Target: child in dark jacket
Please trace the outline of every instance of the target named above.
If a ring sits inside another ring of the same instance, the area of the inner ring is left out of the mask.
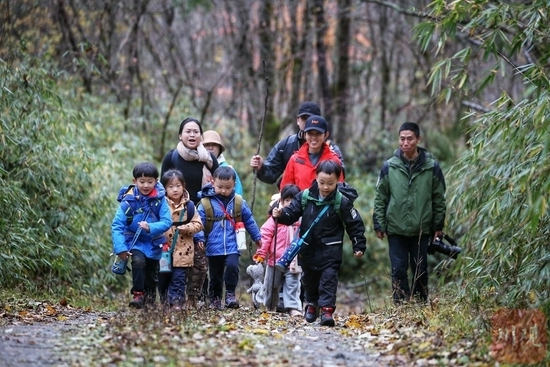
[[[212,222],[210,233],[202,231],[195,236],[195,240],[206,243],[206,255],[208,259],[208,264],[210,280],[209,292],[210,306],[215,309],[221,309],[221,299],[224,282],[226,290],[225,299],[225,307],[230,308],[238,308],[239,304],[235,296],[235,292],[239,277],[239,263],[240,253],[237,242],[235,223],[235,181],[236,176],[233,168],[229,166],[220,166],[214,173],[214,182],[204,186],[200,194],[202,199],[198,207],[198,211],[205,229],[208,228],[206,212],[202,200],[209,200],[213,211],[213,218],[209,218]],[[246,202],[242,200],[241,218],[246,230],[258,247],[261,246],[261,233]]]
[[[309,190],[308,200],[302,209],[302,201],[303,191],[297,195],[289,206],[282,208],[273,208],[272,216],[279,219],[279,223],[288,225],[293,223],[301,217],[300,233],[305,233],[311,228],[299,253],[299,262],[303,270],[302,282],[305,289],[305,296],[307,304],[305,318],[307,322],[312,323],[317,319],[321,310],[321,325],[334,326],[335,322],[333,316],[336,306],[336,295],[338,284],[338,273],[342,263],[344,230],[352,242],[355,259],[362,257],[366,249],[365,229],[362,218],[354,207],[353,202],[342,194],[340,206],[340,214],[334,209],[334,201],[342,169],[339,163],[331,160],[320,162],[316,170],[316,180]],[[328,205],[327,211],[323,209]],[[311,226],[319,218],[318,222]]]
[[[164,234],[170,227],[172,223],[169,206],[165,197],[165,189],[158,181],[159,173],[157,168],[154,164],[147,162],[136,164],[133,170],[133,185],[123,187],[120,191],[117,199],[120,203],[111,226],[112,234],[113,252],[122,260],[127,260],[131,254],[132,279],[133,285],[131,292],[134,296],[129,306],[135,308],[141,308],[146,304],[151,304],[155,303],[159,268],[159,262],[162,252],[162,246],[166,241]]]

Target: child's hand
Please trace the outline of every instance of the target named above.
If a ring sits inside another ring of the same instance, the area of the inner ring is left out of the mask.
[[[148,222],[144,221],[142,221],[138,223],[140,228],[141,228],[147,232],[149,232],[150,228]]]
[[[196,243],[199,250],[204,251],[205,248],[204,243],[205,242],[200,241]]]
[[[188,225],[182,225],[177,227],[175,227],[179,230],[180,234],[185,235],[190,235],[192,234],[190,230]]]
[[[280,217],[282,210],[281,208],[277,207],[272,210],[272,215],[275,219],[276,218]]]
[[[127,260],[131,254],[131,253],[127,251],[123,251],[123,252],[117,254],[118,257],[122,260]]]
[[[363,252],[361,251],[355,251],[354,253],[354,257],[357,258],[361,258],[363,256]]]
[[[255,254],[253,257],[253,260],[257,263],[263,263],[265,259],[261,256],[259,254]]]

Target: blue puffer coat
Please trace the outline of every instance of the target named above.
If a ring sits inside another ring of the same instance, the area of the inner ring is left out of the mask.
[[[206,238],[203,230],[195,236],[195,241],[201,241],[206,243],[206,256],[216,256],[232,254],[240,254],[237,245],[236,232],[234,227],[229,218],[212,222],[212,229]],[[225,207],[225,211],[232,216],[234,208],[235,191],[233,191],[230,196],[226,197],[216,194],[214,189],[211,184],[206,184],[199,195],[202,198],[210,198],[212,205],[214,217],[223,217],[225,213],[222,208]],[[261,241],[261,234],[258,226],[247,203],[243,200],[241,209],[242,213],[242,220],[248,233],[254,242]],[[199,204],[198,211],[204,226],[206,226],[206,217],[205,210],[202,204]]]
[[[141,196],[137,187],[123,187],[120,191],[118,199],[121,203],[116,213],[111,226],[112,234],[113,252],[117,254],[128,250],[133,242],[134,236],[139,227],[138,222],[146,220],[149,224],[150,231],[141,230],[133,248],[143,252],[146,257],[155,260],[160,260],[162,252],[162,244],[166,242],[164,234],[172,225],[172,220],[169,205],[166,200],[165,194],[165,190],[161,183],[157,182],[154,189],[149,196]]]

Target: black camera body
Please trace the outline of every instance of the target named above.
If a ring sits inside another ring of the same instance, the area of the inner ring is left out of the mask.
[[[436,252],[444,254],[455,260],[462,251],[462,249],[457,245],[456,241],[449,236],[443,233],[443,238],[436,237],[430,241],[428,248],[428,253],[433,254]],[[444,243],[445,239],[449,244]]]

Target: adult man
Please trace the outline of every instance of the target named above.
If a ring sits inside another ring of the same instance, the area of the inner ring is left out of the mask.
[[[296,122],[300,129],[297,133],[289,136],[281,140],[272,148],[265,161],[264,161],[260,155],[256,155],[251,158],[250,166],[257,171],[257,177],[264,183],[272,184],[276,182],[283,173],[290,158],[302,145],[305,141],[303,129],[308,118],[313,115],[321,115],[320,107],[315,102],[307,101],[300,104]],[[330,141],[328,141],[331,148],[339,157],[342,168],[344,169],[344,163],[342,155],[338,147]]]
[[[413,122],[406,122],[399,128],[399,149],[395,151],[394,156],[384,163],[377,183],[373,217],[374,228],[379,239],[383,239],[387,233],[391,266],[393,300],[397,304],[410,299],[411,295],[418,297],[421,301],[426,301],[428,296],[427,250],[431,236],[441,237],[444,225],[446,208],[445,193],[446,187],[444,177],[439,165],[425,149],[417,146],[421,139],[419,126]],[[409,263],[412,271],[412,287],[409,287],[408,274]]]

